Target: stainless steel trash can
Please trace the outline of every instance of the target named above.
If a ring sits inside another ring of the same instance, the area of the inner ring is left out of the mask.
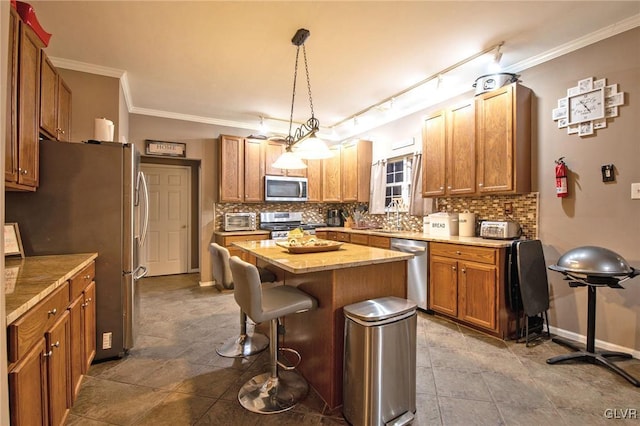
[[[343,375],[343,415],[348,422],[355,426],[368,425],[403,425],[413,421],[416,410],[416,343],[417,305],[412,301],[395,297],[385,297],[352,304],[344,307],[345,321]]]

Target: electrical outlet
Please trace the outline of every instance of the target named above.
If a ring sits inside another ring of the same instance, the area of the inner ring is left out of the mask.
[[[103,334],[102,345],[102,349],[110,349],[112,346],[112,332],[106,332],[104,333]]]
[[[505,202],[504,205],[504,213],[505,215],[509,215],[513,213],[513,206],[511,202]]]
[[[631,186],[631,199],[640,199],[640,183],[632,183]]]

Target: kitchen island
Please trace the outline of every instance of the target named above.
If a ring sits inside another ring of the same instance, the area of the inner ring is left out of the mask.
[[[342,405],[342,374],[344,327],[343,307],[360,301],[387,296],[406,297],[407,260],[411,258],[411,254],[346,243],[341,246],[339,250],[315,253],[291,254],[286,249],[276,245],[275,240],[234,242],[235,246],[257,258],[258,264],[274,271],[280,280],[286,285],[296,286],[317,299],[319,307],[312,311],[288,316],[283,320],[286,330],[283,347],[289,347],[299,351],[303,359],[297,368],[331,409]]]

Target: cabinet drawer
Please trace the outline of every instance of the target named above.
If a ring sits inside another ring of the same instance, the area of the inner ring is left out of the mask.
[[[70,279],[70,300],[74,300],[79,296],[89,283],[93,281],[95,277],[95,263],[94,261],[79,272]]]
[[[381,248],[386,249],[390,249],[390,238],[388,237],[376,236],[371,235],[370,237],[369,235],[369,245],[373,247]]]
[[[336,235],[336,240],[342,242],[347,242],[347,243],[351,242],[350,234],[345,232],[337,232]]]
[[[369,236],[360,234],[351,234],[350,237],[350,242],[356,244],[365,245],[369,245]]]
[[[69,294],[69,285],[67,281],[64,284],[15,321],[7,326],[8,362],[15,362],[25,355],[30,347],[39,339],[43,336],[46,330],[50,329],[59,317],[65,312],[70,301]]]
[[[251,235],[241,235],[229,236],[223,237],[221,246],[228,247],[232,245],[232,243],[242,241],[248,241],[265,240],[269,238],[269,234],[253,234]]]
[[[497,256],[496,253],[496,249],[455,244],[437,243],[430,243],[430,250],[432,254],[457,259],[489,264],[495,264]]]

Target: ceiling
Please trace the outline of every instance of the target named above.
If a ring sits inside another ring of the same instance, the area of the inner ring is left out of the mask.
[[[269,128],[286,128],[290,113],[296,47],[290,41],[298,28],[306,28],[312,33],[305,43],[310,75],[314,112],[324,129],[340,130],[338,137],[347,136],[346,124],[353,116],[458,62],[503,41],[501,65],[505,71],[515,72],[576,48],[639,25],[640,1],[500,1],[496,2],[466,1],[225,1],[30,1],[43,28],[53,34],[46,52],[59,67],[121,77],[130,112],[259,130],[260,116],[280,120],[265,120]],[[303,122],[311,116],[301,52],[293,121]],[[470,90],[475,78],[468,76],[466,81],[457,83],[463,90]],[[486,73],[484,63],[472,71],[476,77]]]

